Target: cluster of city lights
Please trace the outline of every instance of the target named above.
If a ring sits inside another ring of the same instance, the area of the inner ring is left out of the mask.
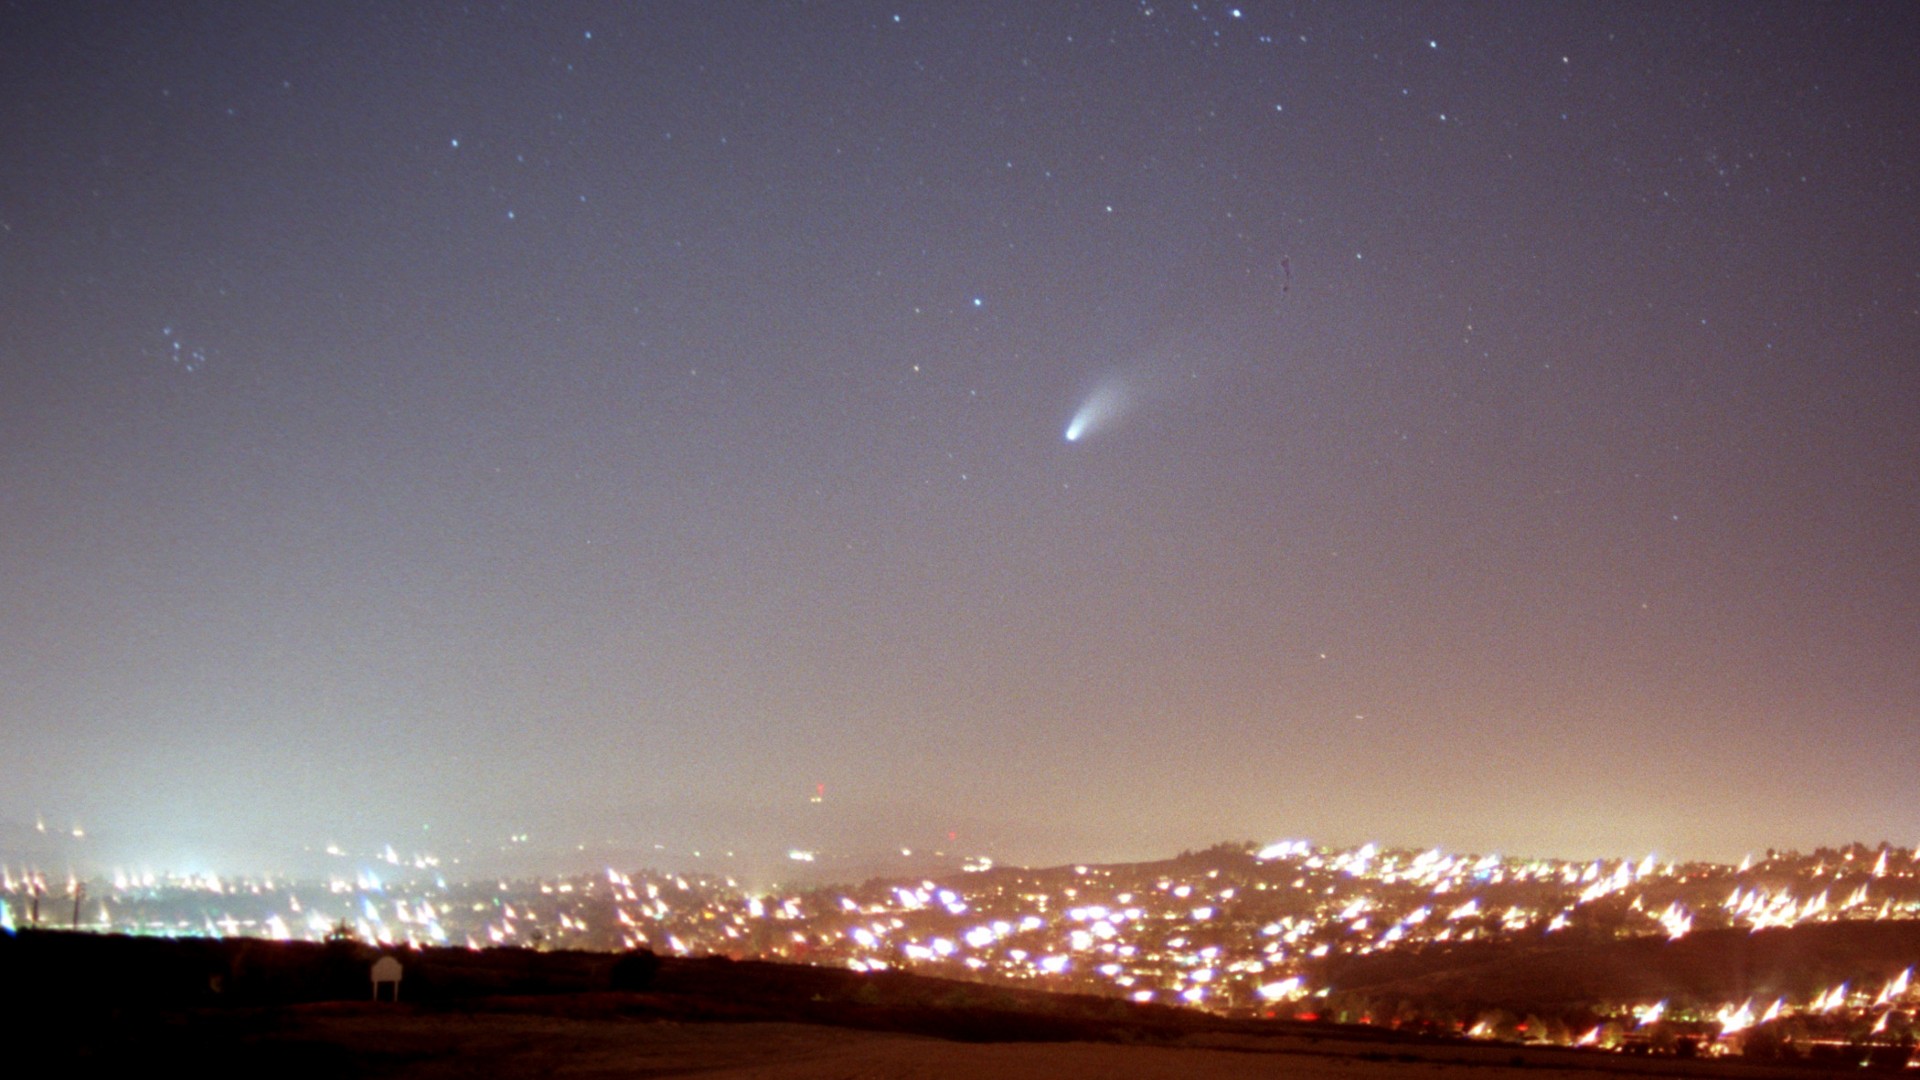
[[[1158,863],[1026,869],[972,859],[946,879],[876,880],[854,888],[754,891],[727,877],[608,869],[602,874],[553,879],[449,883],[432,856],[401,858],[388,847],[355,867],[321,882],[122,873],[98,881],[52,880],[36,870],[0,869],[0,926],[44,925],[114,933],[317,940],[344,934],[386,945],[654,950],[675,955],[727,955],[840,966],[863,972],[897,969],[1183,1005],[1237,1015],[1314,1016],[1328,1008],[1330,960],[1411,947],[1532,935],[1676,938],[1712,930],[1766,930],[1820,922],[1920,919],[1920,853],[1889,847],[1775,855],[1739,864],[1521,859],[1362,847],[1331,850],[1292,840],[1257,850],[1228,845]],[[1691,1018],[1726,1039],[1783,1017],[1850,1015],[1911,1024],[1910,972],[1871,991],[1836,985],[1807,1000],[1731,1001]],[[1663,1003],[1616,1003],[1623,1023],[1565,1040],[1606,1046],[1675,1016]],[[1491,1023],[1470,1023],[1466,1034],[1496,1034]]]

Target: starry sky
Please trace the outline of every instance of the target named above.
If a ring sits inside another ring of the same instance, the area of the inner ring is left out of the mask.
[[[506,841],[628,865],[698,848],[948,846],[1023,862],[1156,857],[1222,840],[1372,841],[1513,854],[1736,857],[1765,847],[1920,838],[1920,192],[1920,8],[1902,4],[1109,3],[121,4],[66,2],[0,6],[0,824],[9,838],[82,827],[86,857],[183,867],[275,869],[328,842],[487,853]]]

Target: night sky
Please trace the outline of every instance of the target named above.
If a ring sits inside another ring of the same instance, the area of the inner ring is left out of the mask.
[[[949,847],[1024,862],[1155,857],[1221,840],[1303,838],[1523,854],[1735,857],[1769,847],[1920,838],[1920,82],[1920,7],[1906,4],[648,4],[53,4],[0,7],[0,825],[9,839],[84,828],[83,855],[160,867],[281,868],[327,842],[486,853],[520,834],[543,857],[669,862],[695,847]]]

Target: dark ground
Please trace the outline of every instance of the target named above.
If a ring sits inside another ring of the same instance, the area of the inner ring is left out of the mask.
[[[1808,1066],[1640,1057],[1454,1039],[1419,1038],[1383,1028],[1272,1020],[1232,1020],[1186,1010],[885,972],[876,974],[758,962],[519,950],[392,950],[404,966],[401,1004],[369,1002],[372,950],[360,945],[129,938],[49,932],[0,935],[0,1024],[13,1051],[29,1048],[65,1076],[141,1075],[181,1064],[197,1077],[496,1076],[714,1077],[978,1076],[1001,1080],[1057,1080],[1062,1076],[1260,1076],[1365,1078],[1500,1073],[1801,1077],[1823,1073]]]

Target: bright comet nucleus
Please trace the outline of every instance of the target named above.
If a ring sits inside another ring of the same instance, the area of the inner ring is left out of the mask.
[[[1077,442],[1090,432],[1108,423],[1126,411],[1129,397],[1120,377],[1116,376],[1105,380],[1088,396],[1072,417],[1064,432],[1066,442]]]

